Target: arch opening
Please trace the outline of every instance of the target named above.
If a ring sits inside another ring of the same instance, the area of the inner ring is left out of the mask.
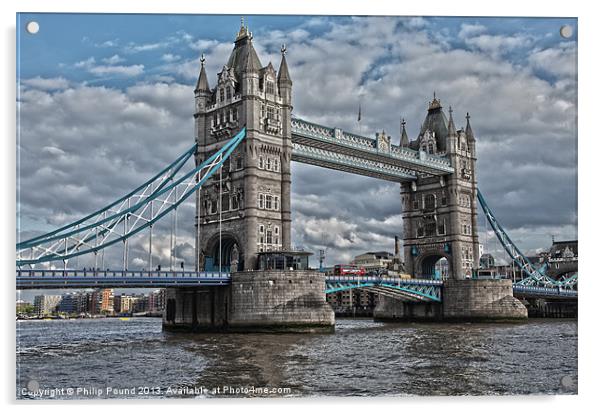
[[[419,278],[428,279],[445,280],[449,278],[450,270],[449,260],[445,256],[441,255],[432,255],[425,257],[421,261],[420,268],[420,273]]]
[[[221,261],[220,258],[220,241],[218,236],[211,240],[208,244],[207,253],[204,260],[204,270],[216,272],[220,270],[220,261],[221,263],[221,272],[230,272],[232,268],[231,268],[233,253],[235,246],[238,251],[238,260],[237,271],[242,270],[244,264],[241,249],[236,239],[231,234],[222,234],[221,243]]]

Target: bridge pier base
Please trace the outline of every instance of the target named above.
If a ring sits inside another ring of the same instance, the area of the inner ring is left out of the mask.
[[[442,303],[421,303],[411,302],[384,296],[379,296],[377,305],[374,311],[374,319],[381,321],[513,321],[527,319],[527,309],[518,299],[513,297],[512,280],[468,280],[448,280],[443,283],[442,296]]]
[[[391,297],[380,295],[376,306],[373,313],[373,317],[375,321],[433,321],[442,320],[443,312],[442,304],[434,302],[424,303],[417,303],[405,301]]]
[[[230,286],[225,286],[173,289],[166,289],[166,307],[163,320],[163,329],[169,331],[206,332],[290,332],[301,333],[330,332],[334,331],[334,312],[326,302],[324,293],[325,285],[324,276],[316,271],[251,271],[232,274]]]
[[[527,319],[527,309],[517,298],[513,297],[512,280],[483,280],[468,279],[464,280],[444,280],[442,294],[444,319],[449,320],[492,321],[507,321]]]

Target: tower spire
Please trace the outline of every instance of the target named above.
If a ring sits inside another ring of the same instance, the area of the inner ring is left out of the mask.
[[[195,92],[208,92],[210,91],[210,87],[209,87],[207,75],[205,69],[205,56],[203,53],[200,58],[201,68],[198,80],[196,85]]]
[[[400,142],[400,146],[405,147],[409,146],[409,139],[405,128],[406,122],[404,118],[402,118],[401,121],[401,130],[400,135],[401,133]]]
[[[282,44],[281,49],[281,56],[282,56],[280,65],[278,73],[278,84],[286,84],[291,85],[292,83],[290,76],[286,59],[286,55],[287,49],[285,44]]]
[[[453,119],[453,115],[452,117],[453,110],[451,106],[449,108],[449,113],[448,132],[448,136],[456,136],[456,128]]]
[[[465,132],[467,137],[469,141],[475,141],[472,129],[470,123],[470,116],[468,112],[467,111],[466,118],[466,125]]]

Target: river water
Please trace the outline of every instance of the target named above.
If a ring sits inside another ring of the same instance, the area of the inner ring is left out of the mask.
[[[577,322],[573,320],[532,320],[518,324],[470,324],[408,323],[400,324],[378,323],[368,319],[337,319],[335,334],[300,335],[286,334],[215,334],[193,335],[162,332],[161,319],[136,318],[128,319],[98,319],[17,321],[17,398],[64,399],[198,397],[344,396],[538,394],[577,394]]]

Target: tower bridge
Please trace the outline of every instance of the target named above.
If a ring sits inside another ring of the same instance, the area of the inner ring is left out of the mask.
[[[408,316],[481,319],[526,318],[526,308],[514,297],[510,280],[471,280],[478,263],[477,206],[480,202],[486,216],[510,257],[529,275],[513,288],[524,296],[530,294],[576,298],[577,277],[560,281],[547,276],[541,268],[535,268],[511,241],[476,188],[476,139],[467,113],[465,127],[456,128],[450,106],[447,116],[439,99],[433,97],[417,138],[409,140],[404,121],[398,146],[383,132],[372,139],[329,126],[319,125],[292,116],[292,81],[283,45],[278,71],[271,62],[263,66],[255,50],[251,32],[241,25],[229,59],[217,75],[217,83],[210,87],[203,56],[195,89],[194,146],[143,185],[108,206],[66,226],[17,244],[17,288],[51,288],[147,286],[168,288],[164,326],[171,329],[280,330],[312,331],[332,328],[334,317],[323,293],[355,288],[369,289],[380,294],[380,315],[403,318]],[[291,251],[291,165],[293,161],[394,182],[400,184],[405,268],[415,279],[399,280],[366,277],[353,279],[327,277],[307,268],[259,269],[258,255],[270,251]],[[148,234],[148,269],[152,269],[153,224],[169,215],[177,220],[177,207],[194,195],[195,203],[196,262],[194,271],[173,271],[173,259],[170,271],[135,271],[128,269],[128,241],[133,237]],[[123,244],[123,271],[105,270],[104,248]],[[447,258],[452,279],[442,282],[418,278],[431,273],[437,260]],[[83,271],[68,267],[82,254],[94,257],[94,269]],[[48,264],[63,263],[63,270],[48,270]],[[187,171],[186,164],[194,158],[195,167]]]

